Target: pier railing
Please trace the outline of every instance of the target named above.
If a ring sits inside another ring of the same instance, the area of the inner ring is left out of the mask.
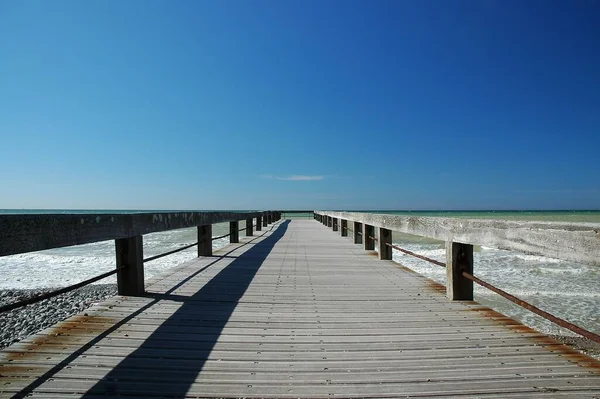
[[[578,334],[600,343],[600,335],[585,330],[538,308],[474,276],[473,259],[473,245],[478,245],[544,256],[596,266],[600,266],[600,224],[532,221],[520,221],[431,217],[422,217],[354,212],[314,211],[314,218],[335,231],[339,231],[341,236],[348,236],[348,231],[352,231],[354,244],[362,244],[365,250],[374,250],[377,242],[378,257],[383,260],[392,260],[392,249],[396,249],[429,262],[446,268],[446,295],[451,300],[473,300],[473,282],[483,286],[497,293],[518,305]],[[398,247],[392,244],[392,231],[435,239],[446,242],[446,263],[440,262]]]
[[[123,295],[140,295],[144,293],[144,263],[198,245],[198,256],[212,256],[212,224],[229,222],[229,233],[219,238],[230,236],[230,243],[239,243],[239,232],[244,229],[247,236],[253,236],[254,228],[258,231],[281,218],[281,211],[262,211],[260,212],[174,212],[118,214],[30,214],[0,215],[0,256],[4,256],[115,239],[116,266],[114,270],[72,286],[30,299],[31,303],[75,289],[113,274],[117,275],[118,294]],[[198,227],[198,241],[167,253],[143,259],[143,235],[152,233],[193,227]],[[245,228],[239,229],[239,221],[246,221]],[[14,308],[16,304],[0,309],[5,311]]]

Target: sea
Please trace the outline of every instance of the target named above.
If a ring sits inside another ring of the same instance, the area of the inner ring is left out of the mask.
[[[600,268],[568,261],[504,250],[475,246],[474,251],[474,275],[548,312],[596,333],[600,333]],[[114,240],[15,255],[0,257],[0,289],[12,289],[53,288],[74,284],[115,268]],[[361,211],[416,216],[574,222],[600,223],[600,211]],[[574,334],[515,305],[489,290],[475,285],[475,300],[540,331],[550,334],[570,336]],[[189,228],[144,235],[144,257],[150,257],[197,241],[197,229]],[[436,240],[393,232],[394,244],[416,253],[445,262],[445,243]],[[445,284],[445,269],[394,250],[393,260],[434,281]],[[145,277],[149,278],[196,256],[196,246],[145,264]],[[67,213],[120,213],[158,212],[162,211],[43,210],[0,210],[0,214]],[[213,237],[228,234],[228,223],[213,224]],[[213,250],[225,246],[230,242],[228,238],[213,240]],[[310,214],[284,214],[285,218],[311,217]],[[116,283],[115,277],[111,276],[95,284]],[[240,229],[246,225],[240,222]]]

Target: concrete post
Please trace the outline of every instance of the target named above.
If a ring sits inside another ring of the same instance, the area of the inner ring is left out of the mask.
[[[392,245],[392,231],[384,228],[379,228],[378,246],[379,254],[379,260],[392,260],[392,248],[388,244]]]
[[[353,222],[354,231],[353,232],[354,240],[354,244],[361,244],[362,242],[362,234],[361,236],[362,228],[362,223],[358,222],[354,221],[356,222]]]
[[[461,275],[463,271],[473,274],[473,245],[448,241],[446,244],[446,262],[447,282],[446,295],[451,300],[473,300],[473,282]]]
[[[212,256],[212,225],[203,225],[198,227],[198,257],[205,256]]]
[[[344,219],[341,219],[340,228],[340,233],[342,237],[344,237],[348,236],[348,232],[347,228],[348,224],[348,221]]]
[[[338,231],[338,219],[336,218],[332,218],[332,230],[334,231]]]
[[[230,236],[229,234],[230,239],[230,243],[239,243],[239,221],[231,221],[230,224]]]
[[[375,231],[374,226],[373,226],[365,224],[363,226],[363,237],[364,249],[367,250],[375,250],[374,239],[370,237],[372,237],[375,235]]]
[[[144,283],[143,252],[143,248],[142,235],[137,236],[120,239],[115,240],[116,258],[116,264],[117,268],[124,266],[126,267],[117,273],[118,295],[134,296],[141,295],[145,292]]]
[[[261,231],[262,229],[262,218],[261,216],[257,216],[256,219],[256,231]]]
[[[253,236],[253,218],[247,218],[246,221],[246,236],[248,237]]]

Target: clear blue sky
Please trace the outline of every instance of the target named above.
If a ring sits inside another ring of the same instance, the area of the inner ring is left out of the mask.
[[[17,1],[0,1],[0,208],[204,209],[292,208],[353,209],[596,209],[600,207],[600,7],[599,1],[246,1]]]

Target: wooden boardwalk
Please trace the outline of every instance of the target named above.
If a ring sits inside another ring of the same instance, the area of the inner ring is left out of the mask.
[[[475,302],[448,302],[440,286],[390,261],[382,261],[311,219],[280,222],[259,235],[215,252],[214,257],[191,260],[148,282],[146,297],[116,297],[0,352],[0,395],[61,398],[153,397],[288,397],[292,398],[373,397],[588,398],[600,398],[600,364]]]

